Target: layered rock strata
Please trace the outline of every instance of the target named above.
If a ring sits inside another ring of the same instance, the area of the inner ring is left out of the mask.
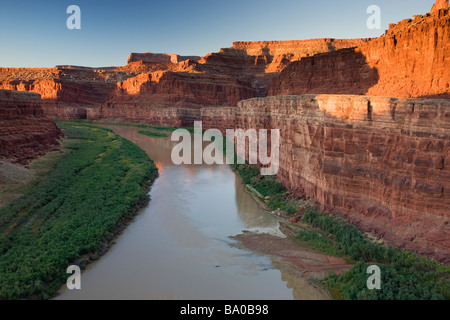
[[[135,62],[152,63],[160,64],[163,63],[172,63],[176,64],[188,60],[192,60],[196,61],[200,60],[200,56],[180,56],[176,54],[154,53],[131,53],[127,60],[127,64]]]
[[[402,20],[397,24],[390,24],[390,28],[382,36],[363,43],[356,48],[315,55],[290,64],[280,75],[273,80],[269,95],[287,95],[331,93],[346,94],[361,94],[377,96],[416,97],[431,97],[450,98],[450,31],[450,9],[437,10],[432,14],[416,15],[413,20],[409,19]]]
[[[58,129],[53,120],[44,116],[41,104],[41,100],[38,94],[31,93],[0,90],[0,158],[13,162],[24,164],[37,157],[51,150],[56,150],[58,147],[57,139],[62,136],[62,132]]]
[[[434,257],[445,262],[450,263],[450,100],[412,99],[337,95],[303,95],[252,99],[238,103],[236,124],[240,129],[252,128],[281,129],[280,165],[279,176],[282,182],[298,196],[316,200],[320,206],[343,216],[364,230],[374,232],[393,244]]]
[[[185,114],[190,113],[189,109],[199,109],[206,106],[236,106],[238,101],[258,96],[255,91],[247,83],[225,75],[213,75],[206,73],[172,72],[157,72],[148,74],[143,74],[119,83],[110,93],[106,103],[101,107],[100,119],[116,119],[133,122],[140,121],[155,121],[155,117],[160,119],[156,122],[168,124],[168,119],[164,120],[166,114],[172,114],[167,109],[186,109]],[[160,118],[154,114],[161,114]]]

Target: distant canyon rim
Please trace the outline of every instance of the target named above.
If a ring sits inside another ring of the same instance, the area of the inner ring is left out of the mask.
[[[59,66],[52,68],[0,68],[0,158],[25,165],[34,158],[56,148],[62,134],[52,119],[85,119],[112,122],[147,123],[164,126],[192,126],[195,121],[202,121],[204,129],[216,128],[224,132],[227,128],[280,129],[280,181],[297,196],[315,200],[320,208],[339,215],[364,230],[375,234],[394,245],[450,264],[450,10],[447,1],[437,1],[430,13],[415,16],[391,25],[381,37],[370,39],[321,39],[286,41],[235,42],[232,46],[202,57],[185,57],[174,54],[132,53],[125,66],[102,68]]]

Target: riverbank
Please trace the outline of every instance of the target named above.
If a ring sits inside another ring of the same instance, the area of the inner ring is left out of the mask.
[[[321,251],[327,256],[332,256],[338,267],[336,270],[322,268],[321,278],[326,271],[335,271],[321,280],[321,285],[328,290],[331,296],[336,299],[450,299],[450,268],[431,259],[387,245],[381,240],[362,232],[342,219],[317,210],[311,201],[296,198],[274,177],[261,176],[256,168],[246,165],[232,165],[232,167],[248,187],[245,191],[251,191],[256,199],[269,208],[273,214],[286,219],[289,223],[289,236],[286,242],[281,243],[277,240],[261,239],[249,234],[245,234],[235,239],[246,243],[249,249],[261,250],[260,244],[265,243],[267,256],[277,252],[273,248],[290,247],[291,256],[285,252],[282,257],[278,256],[286,261],[294,262],[300,272],[307,270],[314,272],[313,268],[302,260],[302,256],[294,251],[304,252]],[[373,291],[367,289],[367,266],[377,264],[382,269],[382,290]],[[349,271],[343,272],[350,265],[355,265]],[[139,127],[142,125],[129,125]]]
[[[237,247],[242,248],[260,254],[269,256],[291,264],[297,269],[299,276],[315,280],[323,280],[328,276],[329,272],[333,272],[339,274],[352,268],[353,264],[346,263],[344,257],[337,257],[325,254],[319,251],[308,248],[292,241],[290,236],[283,238],[268,234],[258,234],[250,232],[245,232],[229,238],[238,241]],[[288,236],[290,227],[282,223],[281,230],[282,233]]]
[[[32,181],[35,177],[36,173],[29,168],[27,168],[22,165],[16,164],[4,160],[0,162],[0,208],[4,207],[10,202],[15,199],[23,195],[24,191],[21,189]]]
[[[238,234],[245,230],[278,234],[278,218],[260,210],[239,179],[227,165],[174,165],[171,158],[171,152],[176,143],[167,138],[148,137],[139,134],[139,127],[107,125],[115,133],[139,146],[158,166],[159,176],[152,187],[150,194],[151,203],[140,211],[134,222],[127,227],[104,256],[88,266],[82,274],[82,290],[66,290],[64,285],[57,300],[135,299],[139,300],[156,299],[202,300],[207,299],[263,300],[322,299],[315,287],[311,286],[302,278],[294,276],[290,265],[250,251],[236,248],[228,236]]]
[[[157,169],[145,152],[132,143],[114,134],[109,130],[83,124],[66,122],[57,122],[66,135],[62,142],[62,157],[55,162],[53,170],[32,183],[31,187],[23,195],[0,210],[0,299],[45,299],[51,297],[67,279],[66,268],[72,264],[85,265],[105,252],[113,240],[133,218],[138,209],[148,202],[147,191],[157,175]]]
[[[247,186],[246,190],[254,193],[253,198],[272,210],[272,214],[285,218],[282,230],[288,239],[276,239],[270,236],[264,236],[246,233],[232,238],[239,241],[241,246],[260,253],[280,258],[293,264],[303,275],[309,273],[312,278],[321,279],[321,284],[329,293],[332,298],[353,300],[364,299],[384,300],[401,299],[437,299],[450,299],[450,267],[429,258],[396,248],[369,234],[363,233],[355,227],[338,217],[320,211],[309,202],[295,197],[274,177],[261,176],[256,168],[248,165],[231,165]],[[368,290],[366,283],[368,277],[366,269],[371,265],[378,265],[382,272],[382,290]],[[317,251],[337,258],[328,261],[330,268],[315,268],[323,257],[311,263],[311,251],[304,248],[311,248],[316,256]],[[324,271],[330,272],[325,277]]]

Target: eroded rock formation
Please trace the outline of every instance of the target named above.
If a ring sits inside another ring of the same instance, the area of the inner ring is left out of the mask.
[[[211,53],[202,58],[199,63],[205,66],[209,72],[216,72],[229,75],[250,83],[257,92],[259,96],[266,96],[271,84],[272,78],[287,67],[291,62],[299,60],[304,57],[312,56],[319,53],[330,52],[340,49],[354,47],[368,40],[366,39],[313,39],[309,40],[283,41],[234,42],[232,48],[223,48],[217,53]]]
[[[450,27],[450,9],[441,9],[431,14],[414,16],[414,20],[408,19],[403,20],[396,24],[392,24],[383,36],[363,43],[355,49],[340,50],[304,58],[300,61],[294,62],[273,80],[269,95],[280,95],[318,93],[363,94],[379,96],[416,97],[433,97],[450,98]]]
[[[181,56],[174,54],[133,53],[128,57],[127,65],[122,67],[92,68],[73,66],[58,66],[54,68],[0,68],[0,89],[33,92],[38,93],[42,96],[45,115],[63,119],[99,119],[103,117],[112,118],[119,114],[121,119],[152,119],[149,109],[166,107],[195,108],[213,106],[235,106],[238,101],[267,94],[272,78],[292,61],[320,52],[326,52],[358,45],[366,40],[315,39],[302,41],[238,42],[234,43],[232,48],[223,49],[218,53],[210,54],[202,58],[194,56]],[[128,108],[133,105],[137,106],[135,111]],[[148,77],[162,81],[148,81]],[[131,116],[123,117],[127,110]]]
[[[442,9],[445,9],[449,7],[449,0],[437,0],[435,4],[433,5],[431,10],[430,13],[432,14]]]
[[[127,61],[127,64],[135,62],[150,63],[160,64],[163,63],[172,63],[176,64],[188,60],[192,60],[196,61],[200,60],[200,56],[180,56],[176,54],[154,53],[131,53]]]
[[[244,42],[234,42],[232,48],[238,50],[245,52],[248,56],[255,57],[259,60],[265,61],[265,73],[276,73],[280,72],[293,61],[301,60],[302,58],[312,56],[320,53],[331,52],[341,49],[355,47],[368,40],[369,39],[339,39],[324,38],[320,39],[303,40],[287,41],[266,41]]]
[[[65,66],[43,69],[26,69],[0,68],[0,89],[33,92],[40,94],[42,98],[42,106],[46,115],[63,119],[79,119],[86,118],[87,112],[95,112],[105,100],[109,92],[117,81],[124,79],[128,76],[126,72],[115,72],[107,69],[101,70],[89,68]]]
[[[276,128],[281,130],[280,168],[279,176],[284,184],[299,196],[315,200],[323,207],[332,212],[340,214],[364,230],[376,233],[393,244],[434,257],[446,263],[450,262],[450,100],[414,99],[336,95],[305,95],[261,98],[239,102],[237,110],[237,128]]]
[[[0,158],[10,161],[24,164],[38,156],[44,154],[48,151],[57,149],[59,144],[56,140],[62,136],[62,134],[55,124],[54,121],[44,116],[39,95],[34,93],[18,92],[4,90],[0,90]]]
[[[135,77],[140,74],[165,70],[189,70],[192,66],[186,61],[179,64],[145,64],[141,62],[135,62],[123,67],[95,68],[72,66],[59,66],[52,68],[0,68],[0,89],[33,92],[42,95],[44,113],[49,116],[64,119],[94,119],[100,116],[100,108],[107,99],[108,95],[115,87],[116,83],[124,81],[129,78]]]
[[[164,54],[131,54],[125,67],[89,68],[66,66],[42,69],[0,69],[0,89],[35,92],[42,95],[42,103],[35,94],[0,92],[0,155],[25,161],[51,146],[60,133],[49,119],[42,117],[41,105],[46,115],[68,119],[80,118],[149,123],[171,126],[191,126],[195,120],[202,120],[204,128],[254,128],[281,129],[280,179],[297,195],[316,200],[320,206],[345,217],[365,230],[374,232],[396,245],[431,256],[449,264],[450,240],[449,222],[450,202],[450,101],[430,98],[450,98],[450,11],[447,1],[437,1],[430,14],[418,15],[391,25],[384,35],[375,39],[352,39],[348,40],[320,39],[295,41],[235,42],[231,48],[225,48],[201,58]],[[269,94],[276,97],[245,100],[250,98],[263,97]],[[342,94],[328,95],[280,96],[311,94]]]
[[[226,75],[213,75],[206,73],[172,72],[161,72],[140,75],[117,84],[114,90],[109,94],[107,102],[102,106],[100,118],[105,119],[118,119],[132,122],[154,120],[155,114],[159,113],[163,116],[159,119],[165,119],[168,108],[182,108],[187,109],[184,113],[193,112],[188,109],[198,109],[205,106],[236,106],[238,101],[258,96],[255,91],[246,83]]]

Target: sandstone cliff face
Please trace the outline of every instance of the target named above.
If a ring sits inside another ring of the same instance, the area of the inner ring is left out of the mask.
[[[214,73],[226,74],[251,83],[252,87],[256,90],[259,96],[266,96],[271,84],[272,78],[288,66],[293,61],[299,60],[304,57],[311,56],[318,53],[329,52],[344,48],[354,47],[366,41],[366,39],[350,39],[346,40],[328,39],[314,39],[310,40],[286,41],[235,42],[231,48],[223,48],[217,53],[211,53],[202,58],[198,63],[205,67],[209,72]]]
[[[106,102],[101,109],[101,118],[113,118],[130,121],[148,121],[154,118],[155,109],[175,108],[196,109],[206,106],[236,106],[238,101],[258,96],[255,91],[244,82],[225,75],[213,75],[205,73],[173,72],[162,71],[153,73],[140,75],[117,84],[115,89],[111,91]]]
[[[57,139],[62,136],[62,132],[58,129],[52,120],[44,116],[42,108],[40,104],[41,100],[39,94],[0,90],[0,157],[7,160],[24,164],[38,156],[44,154],[48,151],[57,149],[58,144]]]
[[[43,69],[28,69],[0,68],[0,89],[20,91],[33,92],[40,94],[43,100],[42,105],[45,115],[63,119],[79,119],[86,118],[86,114],[98,109],[105,100],[109,92],[117,81],[123,80],[130,76],[136,74],[121,70],[119,71],[105,69],[103,70],[89,68],[66,66],[59,66],[59,67]]]
[[[105,101],[109,91],[113,88],[113,84],[61,80],[59,79],[44,79],[42,80],[20,81],[3,82],[0,86],[1,89],[19,91],[34,92],[40,94],[43,100],[43,107],[47,116],[63,119],[84,119],[89,109],[96,109]]]
[[[324,38],[322,39],[301,40],[289,41],[266,41],[244,42],[234,42],[232,48],[246,53],[246,55],[256,57],[267,62],[264,67],[266,73],[276,73],[280,72],[293,61],[297,61],[303,58],[315,55],[321,53],[330,52],[345,48],[356,47],[369,39],[338,39]]]
[[[176,64],[188,60],[192,60],[196,61],[200,60],[200,56],[180,56],[176,54],[151,53],[131,53],[127,60],[127,64],[135,62],[150,63],[162,64],[163,63],[172,63]]]
[[[449,0],[437,0],[435,4],[433,5],[431,10],[430,13],[432,14],[442,9],[445,9],[449,7]]]
[[[237,109],[237,128],[278,128],[281,132],[280,167],[279,176],[284,184],[299,196],[314,199],[324,208],[344,216],[353,223],[368,231],[376,233],[395,245],[432,256],[442,261],[450,262],[450,124],[450,101],[335,95],[306,95],[260,98],[239,102]]]
[[[42,107],[46,115],[62,119],[97,119],[100,115],[100,107],[106,100],[110,91],[114,89],[117,82],[121,82],[140,74],[165,70],[189,70],[194,67],[188,61],[178,64],[144,64],[140,62],[132,63],[124,67],[94,68],[71,66],[58,66],[54,68],[0,68],[0,89],[33,92],[40,94],[43,100]]]
[[[302,41],[236,42],[232,48],[226,48],[215,54],[210,54],[198,61],[199,57],[192,56],[186,57],[173,54],[132,53],[128,59],[128,64],[122,67],[92,68],[73,66],[58,66],[54,68],[0,68],[0,89],[33,92],[40,94],[43,100],[42,106],[46,115],[62,119],[90,119],[113,118],[120,115],[120,119],[126,119],[134,121],[138,119],[144,121],[146,114],[152,119],[149,109],[170,107],[179,108],[198,108],[210,106],[235,106],[238,101],[258,96],[266,96],[273,77],[293,61],[320,52],[327,52],[360,44],[366,40],[315,39]],[[123,118],[128,111],[131,116]],[[138,105],[135,110],[130,110]]]
[[[389,29],[383,36],[363,43],[357,48],[337,51],[304,58],[300,61],[294,62],[273,80],[269,95],[281,95],[315,93],[363,94],[378,96],[418,97],[432,96],[445,98],[450,97],[450,34],[450,9],[442,9],[430,15],[420,15],[414,16],[414,20],[407,19],[401,21],[397,24],[391,24]]]

